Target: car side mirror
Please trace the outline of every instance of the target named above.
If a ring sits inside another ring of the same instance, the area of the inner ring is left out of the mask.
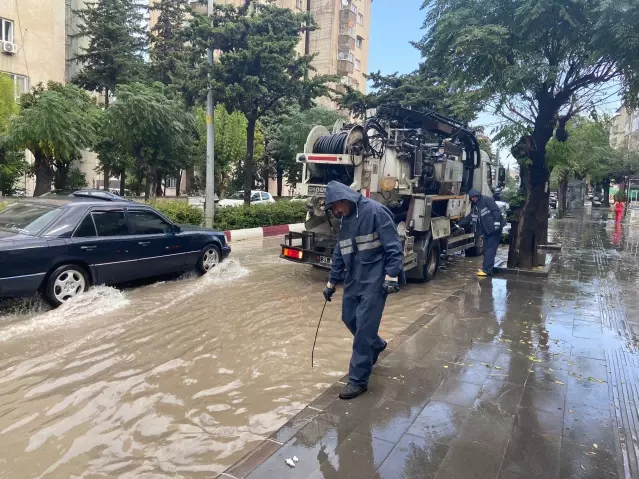
[[[173,232],[176,234],[181,233],[182,231],[181,227],[176,225],[174,225],[173,228]]]
[[[503,166],[499,166],[498,171],[498,179],[497,183],[499,188],[503,188],[505,186],[506,182],[506,171],[504,167]]]

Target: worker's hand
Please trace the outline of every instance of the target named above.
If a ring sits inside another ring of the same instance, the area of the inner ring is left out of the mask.
[[[331,302],[332,301],[332,297],[334,294],[336,290],[335,286],[330,283],[327,283],[326,287],[323,291],[323,294],[327,302]]]
[[[400,291],[398,279],[387,276],[386,276],[385,280],[383,284],[383,291],[386,295],[391,294],[396,293]]]

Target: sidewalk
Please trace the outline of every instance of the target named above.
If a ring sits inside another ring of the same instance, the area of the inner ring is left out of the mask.
[[[513,479],[536,478],[639,478],[639,414],[636,402],[639,395],[639,359],[635,340],[639,327],[639,271],[638,264],[639,224],[616,227],[607,210],[586,209],[554,224],[555,240],[565,245],[548,279],[489,279],[453,286],[460,289],[433,315],[427,315],[392,342],[371,378],[370,392],[351,402],[337,400],[338,383],[267,440],[253,454],[218,477],[225,478],[360,478]],[[295,468],[285,465],[286,458],[298,458]]]

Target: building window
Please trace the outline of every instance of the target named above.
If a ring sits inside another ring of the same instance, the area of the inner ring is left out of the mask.
[[[357,23],[360,25],[364,25],[364,18],[362,14],[360,14],[362,13],[358,14]]]
[[[303,9],[302,2],[303,4],[303,0],[296,0],[296,5],[297,9],[301,10]]]
[[[355,68],[359,71],[361,71],[361,61],[358,59],[356,59],[355,62]]]
[[[0,17],[0,26],[2,37],[2,42],[14,43],[14,22]]]
[[[11,73],[4,73],[0,72],[0,73],[8,75],[14,83],[14,91],[16,103],[20,100],[21,95],[28,93],[29,87],[29,82],[28,77]]]
[[[361,49],[363,45],[363,38],[358,36],[356,40],[356,46]]]

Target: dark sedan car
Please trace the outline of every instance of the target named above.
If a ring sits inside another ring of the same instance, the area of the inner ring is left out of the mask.
[[[170,273],[176,273],[194,268],[204,274],[229,255],[231,251],[224,234],[203,228],[176,225],[156,210],[146,205],[128,202],[104,201],[74,198],[62,199],[47,198],[21,201],[10,206],[0,212],[0,297],[30,295],[39,291],[55,307],[84,291],[91,285],[118,283]]]

